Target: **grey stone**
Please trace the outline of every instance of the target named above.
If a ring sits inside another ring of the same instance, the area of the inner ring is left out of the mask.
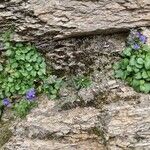
[[[2,17],[0,21],[2,23],[1,26],[6,26],[10,23],[11,24],[13,19],[13,23],[17,28],[18,32],[23,36],[21,37],[28,39],[28,38],[32,39],[38,36],[49,35],[53,35],[53,37],[57,39],[75,36],[84,35],[96,34],[103,33],[108,33],[127,30],[130,28],[140,26],[149,26],[149,22],[150,22],[149,18],[150,12],[149,13],[150,3],[148,0],[127,0],[129,1],[124,0],[118,1],[119,0],[108,1],[110,0],[93,1],[87,0],[83,1],[73,0],[75,1],[69,0],[62,0],[64,1],[56,0],[25,0],[27,1],[21,0],[12,0],[10,1],[2,2],[2,6],[8,9],[1,9],[0,13]]]
[[[127,0],[129,1],[123,0],[120,1],[116,0],[111,1],[107,0],[93,0],[95,1],[87,0],[62,0],[64,1],[56,0],[13,0],[9,1],[2,1],[0,8],[0,33],[1,33],[12,26],[15,26],[15,34],[13,40],[18,41],[28,41],[33,43],[44,53],[46,53],[46,57],[49,62],[48,64],[56,70],[62,71],[63,72],[68,73],[91,72],[93,65],[100,65],[101,63],[98,57],[101,56],[102,60],[104,56],[101,55],[101,51],[106,50],[116,50],[116,52],[122,49],[123,45],[121,41],[124,41],[124,37],[119,35],[109,36],[106,37],[101,35],[113,34],[117,32],[122,32],[126,34],[130,28],[137,27],[149,26],[150,20],[150,10],[149,12],[150,7],[149,2],[145,0]],[[91,36],[89,35],[97,35],[100,34],[100,36]],[[88,39],[84,37],[89,36]]]
[[[16,149],[17,150],[36,150],[40,149],[47,150],[47,149],[52,150],[62,149],[62,148],[66,150],[75,150],[79,149],[83,150],[84,149],[88,150],[93,149],[93,150],[102,149],[106,150],[105,149],[100,137],[95,133],[94,132],[94,128],[97,128],[99,125],[99,111],[96,109],[91,107],[87,108],[76,108],[71,110],[58,112],[58,111],[54,109],[54,102],[44,100],[46,101],[41,103],[39,106],[40,107],[33,110],[31,114],[27,116],[27,118],[19,123],[17,125],[13,130],[13,136],[9,141],[2,149],[12,150]]]

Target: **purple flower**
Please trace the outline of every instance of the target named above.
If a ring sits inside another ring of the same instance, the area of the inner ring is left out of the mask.
[[[139,38],[142,43],[145,44],[147,41],[147,37],[143,35],[142,34]]]
[[[139,37],[143,34],[141,32],[137,32],[136,34],[137,38],[141,38]]]
[[[36,97],[35,93],[36,95],[35,89],[33,88],[31,89],[26,92],[26,96],[27,100],[31,101],[34,100],[35,96]]]
[[[7,107],[9,107],[11,104],[8,98],[4,98],[6,99],[3,99],[3,105]]]
[[[134,47],[132,47],[136,50],[140,49],[140,46],[138,44],[134,44]]]

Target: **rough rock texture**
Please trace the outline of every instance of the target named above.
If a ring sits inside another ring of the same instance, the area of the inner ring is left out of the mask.
[[[150,98],[149,95],[138,94],[131,89],[127,87],[120,84],[117,88],[109,91],[109,94],[102,94],[98,96],[94,95],[95,98],[90,100],[95,102],[93,102],[90,107],[88,106],[81,107],[79,106],[74,107],[67,110],[58,110],[55,102],[49,101],[42,97],[38,108],[34,109],[31,113],[26,119],[18,123],[13,129],[13,137],[3,146],[2,150],[41,150],[39,149],[48,150],[56,150],[60,149],[69,150],[134,150],[146,150],[150,149],[150,116],[150,106],[149,102]]]
[[[88,72],[87,67],[92,65],[96,60],[100,53],[102,47],[108,48],[108,45],[112,45],[112,41],[108,41],[108,36],[105,41],[105,36],[94,37],[84,38],[85,35],[106,34],[110,33],[119,32],[129,31],[129,29],[134,27],[149,26],[150,22],[150,4],[149,0],[105,0],[62,0],[64,1],[56,0],[7,0],[9,1],[2,0],[0,3],[0,33],[12,26],[16,27],[15,28],[15,33],[14,40],[18,41],[22,40],[29,41],[35,43],[38,48],[44,52],[45,52],[50,64],[55,70],[59,70],[67,72],[72,73],[83,71]],[[83,35],[83,38],[72,38],[74,37],[78,37]],[[68,40],[61,40],[61,39],[71,38]]]
[[[11,125],[10,122],[6,122],[6,123],[1,122],[0,125],[0,147],[1,147],[8,141],[12,134],[11,130],[9,129]]]
[[[84,72],[91,75],[92,83],[91,87],[77,91],[72,87],[66,87],[61,90],[61,96],[59,101],[55,103],[44,98],[40,98],[39,107],[35,109],[28,115],[26,119],[16,124],[12,130],[13,134],[8,143],[3,146],[2,150],[92,150],[150,150],[150,100],[149,95],[139,94],[135,92],[127,86],[113,78],[112,69],[112,63],[116,61],[119,57],[119,52],[123,49],[127,31],[133,27],[149,26],[150,22],[150,0],[62,0],[2,0],[0,3],[0,31],[1,33],[14,24],[16,33],[14,36],[14,41],[29,41],[35,43],[40,50],[44,52],[50,66],[54,68],[58,74],[66,72],[64,74]],[[150,33],[147,28],[144,33]],[[0,49],[4,48],[0,43]],[[115,32],[126,32],[124,33],[114,33]],[[112,35],[103,35],[108,33]]]
[[[106,106],[105,105],[103,109],[106,115],[105,118],[105,128],[107,141],[108,149],[115,150],[129,149],[142,150],[146,150],[150,149],[150,116],[149,118],[150,112],[150,103],[149,105],[150,98],[147,94],[147,96],[142,95],[139,99],[131,99],[131,101],[120,101]]]
[[[95,132],[99,125],[99,116],[100,114],[98,110],[94,108],[76,108],[71,110],[58,112],[54,107],[54,102],[44,99],[37,109],[34,110],[31,115],[28,115],[27,119],[18,124],[16,128],[14,128],[14,136],[11,138],[9,143],[5,145],[2,149],[13,150],[41,150],[39,149],[48,150],[56,150],[60,149],[69,150],[92,150],[105,149],[103,143],[103,141],[101,137],[99,137],[99,131]]]
[[[30,115],[28,115],[26,119],[18,123],[13,129],[13,137],[3,146],[2,150],[56,150],[60,149],[69,150],[136,150],[150,150],[150,105],[149,103],[150,99],[149,95],[136,93],[124,83],[114,79],[111,64],[118,59],[119,53],[123,45],[122,40],[119,46],[117,42],[113,42],[114,51],[108,48],[101,47],[102,50],[98,58],[98,63],[96,63],[94,71],[91,75],[92,81],[92,85],[86,89],[82,89],[77,92],[73,87],[67,86],[62,88],[60,94],[60,100],[56,102],[45,100],[47,99],[41,97],[39,100],[39,107],[33,110]],[[115,35],[108,39],[114,40],[117,36]]]
[[[82,35],[96,33],[104,33],[104,31],[112,32],[117,31],[127,30],[128,28],[140,26],[149,26],[150,20],[150,4],[149,0],[111,0],[113,1],[107,0],[62,0],[64,1],[56,0],[12,0],[6,1],[2,0],[0,7],[0,17],[1,15],[0,21],[2,27],[8,25],[14,24],[19,32],[26,37],[31,38],[44,35],[45,38],[52,35],[56,38],[61,38],[70,37],[78,35]]]
[[[86,75],[94,71],[92,70],[99,69],[99,71],[102,67],[106,67],[107,63],[115,61],[110,57],[118,53],[117,52],[122,50],[125,44],[125,40],[126,34],[114,34],[116,35],[102,36],[91,36],[87,37],[73,38],[66,40],[64,40],[57,42],[57,46],[53,50],[46,53],[46,58],[51,61],[49,62],[51,66],[60,72],[67,74],[68,73],[76,74],[80,72],[86,72]]]

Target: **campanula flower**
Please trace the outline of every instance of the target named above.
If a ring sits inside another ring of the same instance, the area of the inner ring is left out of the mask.
[[[26,96],[27,100],[31,101],[34,100],[35,96],[36,97],[35,93],[36,95],[35,89],[33,88],[31,89],[26,92]]]
[[[142,34],[139,38],[142,43],[145,44],[147,41],[147,37],[143,35]]]
[[[134,44],[133,48],[136,50],[140,49],[140,46],[138,44]]]
[[[4,100],[2,101],[4,106],[9,107],[11,104],[8,98],[4,98],[6,99],[2,99]]]
[[[139,37],[143,34],[141,32],[137,32],[136,35],[137,38],[141,38]]]

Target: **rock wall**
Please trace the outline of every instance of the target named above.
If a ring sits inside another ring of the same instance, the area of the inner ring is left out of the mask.
[[[48,61],[49,65],[53,67],[56,71],[75,74],[80,72],[91,73],[91,77],[93,82],[91,87],[77,91],[71,87],[63,87],[60,92],[61,96],[58,102],[49,101],[43,97],[39,97],[39,107],[33,110],[29,116],[24,120],[18,122],[18,124],[13,125],[13,135],[7,143],[0,149],[9,150],[59,150],[57,149],[72,150],[145,150],[150,149],[150,114],[149,95],[140,94],[135,92],[127,86],[113,78],[112,68],[111,64],[119,58],[119,53],[123,48],[125,43],[125,39],[130,28],[137,27],[148,27],[150,23],[150,0],[2,0],[0,3],[0,33],[6,30],[10,27],[15,26],[15,30],[14,41],[29,41],[34,43],[45,55]],[[149,29],[144,31],[148,33]]]
[[[78,91],[65,87],[62,88],[61,99],[56,102],[48,100],[46,97],[39,97],[39,106],[32,111],[27,117],[27,118],[21,121],[19,120],[14,126],[12,131],[13,135],[10,139],[1,149],[5,150],[57,150],[61,149],[68,150],[137,150],[150,150],[150,130],[149,132],[150,124],[150,103],[149,105],[150,96],[148,95],[140,94],[135,92],[130,88],[115,80],[109,80],[106,82],[105,80],[105,85],[102,86],[102,82],[94,81],[91,87]],[[95,80],[98,80],[96,76],[95,75]]]
[[[20,34],[25,36],[27,40],[35,38],[42,36],[45,38],[49,36],[53,36],[56,39],[77,36],[85,35],[102,33],[118,31],[126,30],[133,27],[142,26],[149,26],[150,20],[150,2],[147,0],[111,0],[113,1],[107,0],[62,0],[64,1],[56,0],[11,0],[6,1],[2,0],[0,7],[0,17],[1,27],[4,27],[9,24],[9,25],[13,24],[18,28],[16,29]]]
[[[131,150],[146,150],[150,149],[150,130],[149,132],[150,124],[150,106],[149,102],[150,98],[149,95],[137,93],[131,88],[124,83],[114,79],[111,64],[119,58],[118,53],[123,49],[123,38],[117,34],[110,36],[106,36],[104,40],[106,44],[108,41],[113,41],[110,47],[107,44],[101,47],[101,51],[97,58],[99,58],[91,75],[92,81],[92,85],[88,88],[77,91],[75,88],[67,84],[62,87],[60,93],[60,99],[56,101],[51,101],[45,97],[39,97],[39,106],[32,111],[24,120],[16,122],[12,130],[13,135],[10,139],[1,149],[4,150],[41,150],[39,149],[48,150],[56,150],[60,149],[69,150]],[[94,42],[90,42],[96,47]],[[114,48],[114,51],[110,49]]]
[[[55,70],[63,70],[67,71],[72,72],[72,67],[81,70],[87,70],[86,65],[88,66],[93,63],[93,58],[96,59],[91,55],[96,55],[96,57],[101,50],[102,44],[107,46],[108,43],[103,43],[105,36],[94,39],[92,37],[87,39],[83,38],[88,35],[107,34],[112,34],[115,32],[127,32],[131,28],[136,27],[149,26],[150,22],[150,4],[149,0],[106,0],[40,0],[2,0],[0,3],[0,33],[11,27],[15,27],[15,31],[14,40],[19,41],[29,41],[34,43],[42,52],[46,52],[51,64]],[[63,40],[67,38],[68,40]]]

